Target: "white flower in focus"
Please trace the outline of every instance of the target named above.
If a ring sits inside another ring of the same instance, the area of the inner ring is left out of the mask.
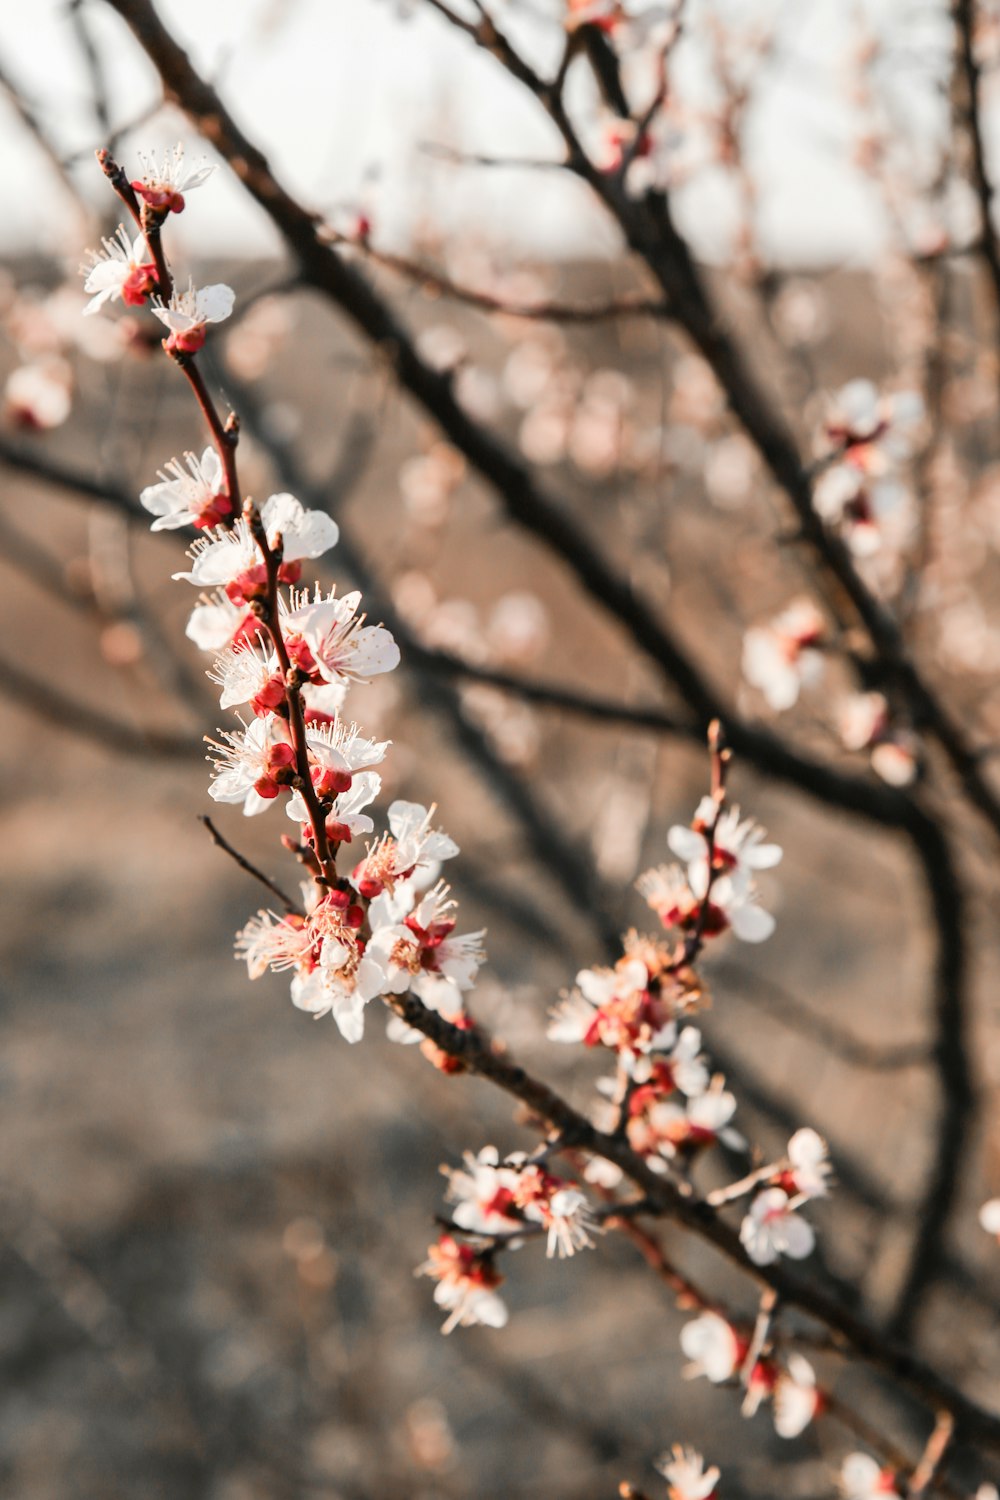
[[[891,1470],[882,1468],[873,1457],[856,1451],[844,1459],[841,1471],[841,1487],[845,1500],[885,1500],[885,1496],[895,1496],[899,1494],[895,1481],[895,1475]]]
[[[713,866],[717,872],[728,874],[734,885],[749,887],[756,871],[773,868],[781,861],[783,852],[779,845],[763,843],[765,832],[751,819],[741,820],[739,807],[727,808],[716,820],[717,806],[711,797],[704,797],[696,810],[692,826],[675,825],[669,830],[667,843],[672,852],[686,864],[689,885],[695,897],[703,897],[708,885],[708,830],[715,824],[713,843]]]
[[[827,1195],[832,1168],[828,1158],[828,1148],[822,1137],[812,1129],[804,1128],[794,1133],[788,1144],[789,1167],[783,1179],[793,1186],[796,1193],[808,1199]]]
[[[426,810],[422,805],[397,799],[388,808],[389,827],[396,841],[397,865],[401,872],[408,874],[419,867],[426,867],[455,856],[460,852],[457,844],[444,832],[430,828],[436,806]]]
[[[365,1006],[387,990],[389,985],[388,957],[384,944],[373,938],[361,954],[353,934],[346,930],[326,937],[322,945],[319,968],[308,976],[297,975],[292,984],[292,998],[295,1005],[317,1017],[331,1014],[345,1039],[350,1043],[359,1042],[363,1036]]]
[[[202,162],[190,167],[185,166],[183,143],[166,150],[160,160],[137,152],[143,175],[131,182],[132,189],[153,209],[161,213],[182,212],[185,206],[184,194],[202,185],[215,169],[213,165]]]
[[[684,1379],[691,1379],[703,1376],[716,1385],[735,1377],[746,1354],[746,1345],[726,1319],[709,1310],[683,1326],[680,1335],[680,1346],[689,1362],[683,1370]]]
[[[316,936],[305,919],[293,914],[279,917],[273,912],[261,910],[236,936],[236,957],[246,961],[250,980],[259,979],[269,968],[278,973],[293,968],[311,970],[315,956]]]
[[[270,547],[275,547],[280,536],[282,547],[282,563],[287,564],[305,559],[315,559],[336,545],[339,539],[339,526],[325,511],[308,510],[291,494],[283,492],[270,496],[261,509],[261,519]]]
[[[278,658],[269,644],[258,637],[251,641],[241,641],[235,646],[228,646],[217,658],[213,666],[206,675],[221,688],[220,708],[228,708],[252,702],[255,714],[273,711],[284,700],[285,692],[283,679],[280,675]]]
[[[822,616],[809,599],[800,599],[765,626],[750,628],[744,639],[742,670],[747,682],[761,691],[772,710],[779,712],[789,709],[797,702],[802,687],[814,684],[823,672],[823,658],[816,648],[823,640],[826,625]]]
[[[655,1466],[668,1482],[670,1500],[708,1500],[714,1494],[721,1472],[714,1466],[706,1470],[703,1457],[694,1450],[675,1444],[670,1455],[664,1455],[657,1461]]]
[[[193,566],[189,571],[173,573],[173,579],[187,581],[197,586],[231,585],[243,575],[259,570],[263,582],[263,560],[245,517],[239,516],[231,528],[218,526],[193,541],[188,550]]]
[[[446,937],[429,954],[425,949],[424,964],[420,973],[414,977],[412,989],[429,1009],[447,1015],[457,1011],[461,1004],[461,995],[473,989],[478,970],[485,958],[483,947],[485,928],[473,932]]]
[[[228,286],[219,282],[197,290],[190,281],[188,288],[182,291],[175,289],[168,304],[154,303],[151,309],[154,314],[168,329],[167,349],[179,353],[195,353],[203,346],[207,333],[207,324],[222,322],[232,314],[236,293]]]
[[[246,817],[263,813],[290,779],[295,763],[295,751],[288,738],[288,731],[283,721],[273,715],[257,718],[242,732],[219,731],[225,743],[209,740],[209,744],[216,753],[211,757],[216,771],[208,791],[214,800],[226,803],[242,803]]]
[[[102,239],[102,251],[88,251],[89,264],[80,268],[85,277],[84,291],[92,297],[83,310],[84,316],[96,314],[108,301],[119,299],[128,306],[142,306],[148,296],[155,291],[157,284],[155,269],[145,238],[141,233],[131,242],[124,226],[120,225],[113,237]]]
[[[184,454],[187,469],[176,459],[171,459],[159,473],[159,483],[146,487],[140,494],[140,503],[156,517],[150,530],[176,529],[188,525],[204,529],[215,526],[232,511],[232,504],[225,490],[225,480],[221,461],[215,447],[206,448],[200,459],[190,452]]]
[[[350,788],[335,797],[326,814],[325,824],[328,837],[334,843],[351,843],[354,837],[372,832],[374,828],[373,818],[363,811],[377,798],[381,789],[381,776],[375,772],[365,772],[353,777]],[[302,826],[310,823],[308,807],[301,793],[294,790],[286,806],[287,815]]]
[[[252,637],[258,634],[261,628],[255,616],[249,612],[245,604],[237,605],[221,589],[204,598],[193,610],[185,630],[185,635],[202,651],[220,652],[245,635]]]
[[[794,1351],[788,1358],[788,1369],[779,1371],[773,1393],[773,1410],[775,1430],[780,1437],[790,1440],[800,1435],[821,1409],[822,1398],[816,1384],[815,1372],[807,1360]]]
[[[811,1224],[796,1215],[797,1200],[793,1199],[781,1188],[768,1188],[758,1194],[743,1221],[740,1230],[740,1239],[751,1261],[757,1265],[771,1265],[783,1254],[793,1259],[802,1259],[811,1253],[815,1244],[815,1236]]]
[[[338,598],[333,591],[324,600],[318,592],[311,602],[307,593],[292,594],[292,607],[284,615],[283,623],[291,654],[305,670],[317,673],[325,682],[360,681],[393,670],[400,661],[399,649],[390,632],[381,626],[365,626],[365,616],[357,613],[362,594],[354,592]]]
[[[981,1227],[989,1233],[997,1236],[1000,1240],[1000,1198],[995,1198],[983,1203],[978,1216]]]

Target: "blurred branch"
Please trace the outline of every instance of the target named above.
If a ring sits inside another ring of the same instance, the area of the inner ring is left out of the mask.
[[[982,74],[975,52],[976,0],[954,0],[952,13],[955,26],[960,71],[964,86],[964,116],[972,157],[972,178],[978,206],[981,233],[975,246],[988,274],[995,315],[1000,320],[1000,249],[993,221],[993,186],[989,177],[984,136]]]
[[[5,660],[0,659],[0,686],[25,708],[60,729],[87,739],[114,753],[152,755],[166,759],[188,759],[202,749],[201,742],[193,737],[137,727],[112,718],[104,709],[95,709],[79,702]]]
[[[520,319],[577,324],[586,324],[624,317],[643,316],[662,318],[669,314],[668,304],[663,300],[633,294],[595,304],[580,304],[557,302],[511,303],[498,296],[457,284],[443,273],[399,255],[377,250],[367,238],[353,238],[329,230],[321,237],[329,243],[361,253],[371,263],[400,275],[413,282],[422,290],[457,301],[478,311]]]
[[[929,1044],[921,1041],[892,1045],[883,1045],[867,1042],[830,1023],[775,981],[744,966],[724,961],[714,970],[717,977],[732,981],[741,997],[759,1005],[782,1024],[808,1038],[826,1051],[852,1066],[875,1071],[891,1071],[926,1065],[932,1060]]]

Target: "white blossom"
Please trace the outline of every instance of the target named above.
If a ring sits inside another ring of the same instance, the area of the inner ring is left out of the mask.
[[[780,1438],[793,1439],[801,1434],[817,1414],[821,1404],[821,1397],[817,1387],[815,1372],[807,1360],[796,1352],[789,1354],[787,1369],[780,1371],[774,1387],[773,1400],[773,1412],[775,1429]]]
[[[979,1222],[982,1228],[989,1233],[1000,1237],[1000,1198],[995,1198],[985,1202],[979,1212]]]
[[[736,886],[749,887],[756,871],[774,868],[783,857],[779,845],[764,843],[765,833],[752,819],[741,820],[739,807],[727,808],[717,817],[717,806],[711,797],[705,797],[698,806],[692,826],[675,825],[668,832],[668,844],[672,852],[686,864],[689,885],[695,897],[703,897],[708,885],[708,829],[714,825],[713,860],[716,869],[725,871]]]
[[[208,741],[215,753],[211,757],[216,771],[208,791],[214,800],[226,803],[242,803],[245,816],[252,816],[264,812],[281,789],[276,776],[294,765],[294,754],[284,722],[273,715],[257,718],[241,732],[220,731],[222,742]]]
[[[192,166],[185,165],[183,144],[179,143],[164,152],[160,159],[139,152],[138,156],[142,170],[142,176],[132,181],[132,188],[155,209],[179,212],[184,208],[184,195],[202,185],[215,169],[213,165],[201,161]]]
[[[841,1487],[845,1500],[885,1500],[886,1496],[899,1495],[892,1470],[882,1468],[874,1458],[861,1452],[853,1452],[844,1459],[841,1471]]]
[[[816,648],[823,638],[825,623],[819,612],[807,598],[795,602],[767,625],[749,629],[744,639],[742,664],[743,674],[747,681],[762,692],[770,707],[776,712],[787,710],[797,702],[802,686],[816,683],[823,670],[823,658]]]
[[[284,613],[283,625],[287,636],[300,639],[308,650],[311,667],[327,682],[360,681],[392,670],[399,664],[400,652],[391,634],[383,626],[365,626],[365,616],[357,614],[362,596],[357,591],[337,598],[333,591],[325,599],[318,592],[311,601],[307,593],[293,594],[291,609]]]
[[[121,300],[130,305],[142,305],[148,292],[152,291],[156,284],[154,268],[145,238],[141,233],[131,241],[124,226],[120,224],[114,236],[102,239],[103,250],[88,252],[90,264],[81,268],[85,276],[84,291],[90,295],[90,300],[82,311],[85,316],[96,314],[108,301]]]
[[[156,517],[150,530],[176,529],[183,526],[204,524],[206,516],[213,525],[232,510],[225,492],[225,479],[221,461],[215,448],[209,445],[200,458],[190,452],[183,454],[186,467],[176,458],[170,460],[159,473],[159,483],[144,488],[140,494],[140,503]]]
[[[191,281],[185,290],[175,289],[168,303],[154,303],[151,310],[178,341],[178,347],[194,352],[190,346],[200,347],[196,340],[200,334],[202,343],[205,324],[222,322],[232,314],[236,293],[227,285],[219,282],[197,290]]]
[[[656,1467],[668,1482],[670,1500],[708,1500],[713,1495],[720,1476],[720,1470],[714,1466],[706,1470],[703,1457],[695,1450],[675,1444],[670,1455],[664,1455],[656,1462]]]
[[[741,1225],[740,1238],[750,1259],[757,1265],[773,1264],[782,1254],[794,1259],[802,1259],[811,1253],[815,1244],[815,1236],[811,1225],[795,1213],[800,1200],[791,1198],[782,1188],[772,1187],[760,1192],[754,1200]]]
[[[804,1128],[794,1133],[788,1144],[789,1169],[786,1175],[794,1185],[796,1193],[807,1199],[826,1196],[832,1168],[828,1158],[828,1148],[822,1137],[812,1129]]]
[[[681,1348],[689,1362],[682,1372],[686,1380],[703,1376],[715,1384],[720,1384],[734,1377],[739,1370],[745,1355],[746,1345],[726,1319],[710,1310],[683,1326],[680,1335]]]

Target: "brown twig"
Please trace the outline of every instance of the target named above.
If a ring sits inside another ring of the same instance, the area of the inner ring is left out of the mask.
[[[279,900],[287,913],[299,916],[305,915],[302,908],[295,902],[269,877],[230,844],[218,830],[208,815],[199,815],[198,820],[204,825],[216,845],[224,851],[239,867],[264,886]]]

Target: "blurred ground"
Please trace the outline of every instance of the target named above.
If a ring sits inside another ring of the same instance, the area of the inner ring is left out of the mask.
[[[257,893],[196,822],[211,805],[200,761],[124,755],[45,724],[8,699],[0,748],[0,837],[5,848],[0,1029],[0,1265],[0,1487],[18,1500],[263,1500],[267,1497],[600,1497],[625,1477],[646,1483],[649,1460],[673,1440],[699,1441],[719,1464],[741,1463],[729,1494],[814,1494],[827,1486],[815,1466],[832,1438],[779,1445],[762,1413],[750,1438],[729,1394],[679,1381],[678,1314],[626,1244],[613,1243],[555,1268],[533,1246],[509,1261],[510,1328],[441,1334],[427,1283],[412,1280],[442,1207],[437,1165],[492,1141],[506,1150],[527,1142],[505,1102],[478,1081],[440,1079],[412,1050],[388,1046],[374,1010],[362,1048],[293,1010],[280,976],[251,985],[230,956],[231,934],[259,904]],[[884,1311],[897,1287],[929,1151],[937,1097],[928,1069],[857,1070],[770,1013],[769,981],[875,1047],[927,1038],[928,945],[920,890],[903,848],[737,771],[734,791],[786,849],[785,864],[766,881],[779,932],[762,950],[727,948],[705,966],[717,1000],[704,1025],[714,1055],[740,1065],[743,1130],[767,1147],[783,1138],[760,1104],[828,1133],[845,1186],[816,1216],[831,1270],[858,1282],[869,1308]],[[549,635],[527,670],[633,700],[653,699],[656,683],[552,563],[500,521],[491,498],[462,478],[436,521],[400,497],[400,463],[434,439],[384,388],[325,309],[296,300],[290,338],[266,354],[263,388],[273,431],[299,439],[315,478],[330,472],[359,413],[374,420],[377,442],[340,515],[401,606],[437,592],[429,619],[440,639],[477,640],[502,597],[531,591],[545,602]],[[538,869],[493,789],[421,708],[422,682],[404,674],[351,700],[361,722],[394,740],[385,793],[435,801],[464,854],[450,871],[466,928],[487,924],[490,959],[474,1012],[522,1057],[585,1102],[597,1068],[544,1041],[545,1013],[559,989],[600,952],[586,916]],[[697,451],[660,480],[553,469],[585,519],[703,653],[718,681],[735,691],[741,624],[780,606],[802,579],[774,568],[765,504],[705,505]],[[620,925],[643,921],[631,878],[665,856],[668,824],[688,817],[705,775],[693,750],[480,697],[467,699],[575,842],[581,861],[598,854]],[[98,626],[4,564],[0,622],[3,655],[119,719],[199,734],[220,722],[214,699],[168,709],[150,648],[131,662],[135,635]],[[35,441],[39,450],[120,478],[136,493],[172,453],[201,444],[185,388],[160,361],[93,366],[68,427]],[[125,522],[5,472],[0,500],[4,521],[51,550],[72,587],[104,577],[105,598],[128,574],[177,640],[190,602],[170,535],[128,537]],[[952,1255],[986,1292],[942,1288],[921,1330],[926,1348],[979,1399],[996,1402],[997,1275],[974,1219],[979,1201],[1000,1186],[1000,1142],[992,1137],[970,1168]],[[639,326],[578,335],[606,370],[627,370],[635,386],[629,421],[653,422],[677,368],[657,334]],[[862,287],[846,282],[837,295],[838,327],[818,356],[831,384],[879,359]],[[988,1106],[1000,1075],[993,924],[977,911],[976,1056]],[[288,885],[295,866],[277,847],[277,814],[249,824],[223,809],[219,826]],[[677,1244],[676,1256],[716,1286],[731,1285],[705,1253]],[[244,487],[269,494],[265,456],[247,439]],[[488,369],[499,337],[455,319]]]

